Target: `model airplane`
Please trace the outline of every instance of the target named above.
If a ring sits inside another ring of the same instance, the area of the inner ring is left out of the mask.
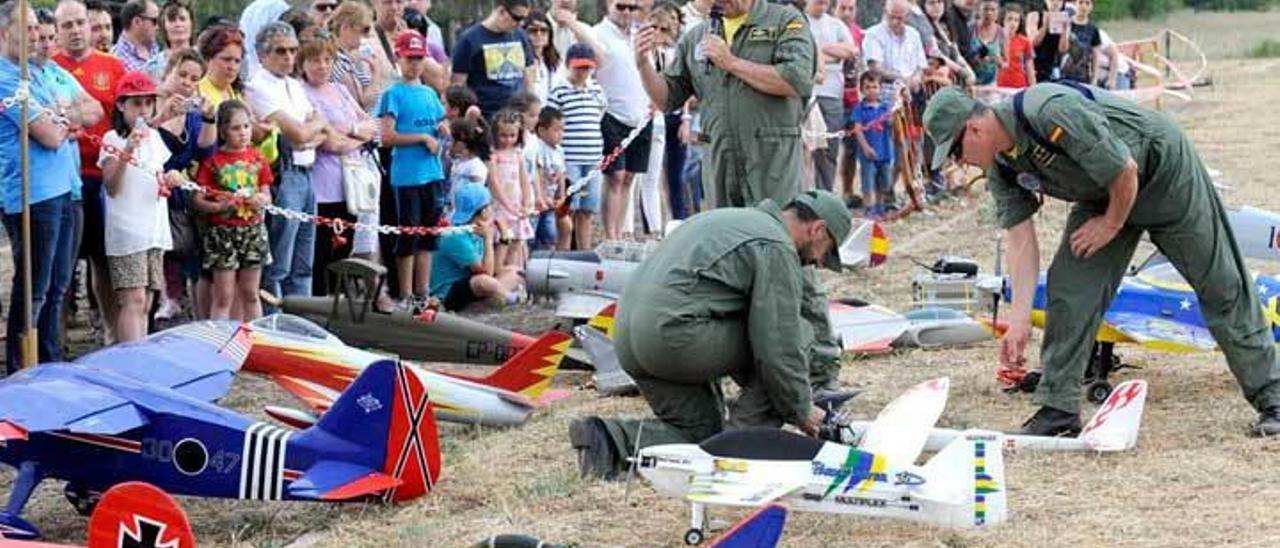
[[[439,420],[496,427],[521,425],[540,407],[539,398],[543,397],[558,369],[565,350],[571,341],[568,335],[553,330],[525,348],[485,378],[474,378],[412,366],[408,368],[431,395],[435,416]],[[343,341],[306,319],[288,314],[276,314],[261,318],[249,324],[254,345],[244,365],[244,370],[268,375],[281,386],[318,412],[328,409],[343,390],[369,365],[387,359],[381,355],[346,345]],[[267,412],[274,417],[295,426],[305,426],[314,420],[307,415],[272,406]]]
[[[532,343],[534,339],[528,336],[478,322],[456,315],[429,309],[417,314],[404,311],[385,313],[376,311],[372,303],[380,292],[386,271],[383,266],[365,260],[349,258],[330,264],[329,271],[337,279],[334,294],[329,297],[286,297],[278,301],[278,305],[284,312],[304,317],[335,333],[349,344],[386,350],[406,359],[421,361],[492,365],[501,364],[517,352]]]
[[[1123,278],[1099,328],[1091,363],[1085,378],[1087,399],[1095,403],[1102,403],[1110,394],[1109,374],[1122,366],[1114,351],[1116,344],[1133,344],[1165,352],[1203,352],[1217,350],[1217,343],[1205,323],[1197,296],[1171,263],[1156,263]],[[1276,339],[1280,342],[1280,279],[1271,276],[1255,275],[1254,279],[1264,312]],[[1033,326],[1043,328],[1046,318],[1047,289],[1046,278],[1042,273],[1036,289],[1031,319]],[[1003,299],[1011,300],[1011,289],[1001,281],[995,284],[986,281],[980,286],[1003,291]],[[1033,375],[1030,382],[1021,382],[1023,389],[1033,389],[1036,379]]]
[[[1003,466],[1003,434],[971,429],[952,441],[922,467],[914,464],[945,404],[948,382],[945,378],[921,383],[888,405],[866,431],[857,447],[820,440],[773,428],[750,428],[725,431],[699,444],[673,444],[642,448],[635,460],[640,473],[661,493],[687,499],[692,505],[691,528],[685,533],[685,543],[698,545],[704,538],[707,505],[755,506],[778,502],[796,510],[905,519],[952,527],[987,527],[1006,521],[1007,513]]]
[[[0,382],[0,460],[18,469],[8,503],[0,517],[0,536],[13,539],[33,539],[40,533],[19,514],[42,479],[66,480],[66,497],[83,512],[93,508],[98,494],[121,482],[145,481],[174,494],[257,500],[351,501],[378,498],[400,501],[426,495],[439,476],[440,463],[435,424],[427,393],[416,376],[390,359],[369,366],[313,427],[298,433],[259,422],[211,403],[225,394],[249,349],[248,333],[236,326],[207,322],[179,327],[181,336],[167,330],[137,342],[113,346],[89,354],[73,363],[53,363],[22,371]]]
[[[526,286],[531,295],[554,297],[557,301],[557,316],[579,320],[590,318],[606,305],[617,301],[631,273],[652,250],[656,243],[604,242],[593,251],[535,251],[525,267]],[[874,267],[884,263],[890,246],[885,232],[880,223],[855,219],[855,227],[840,248],[841,260],[847,268]]]
[[[901,314],[884,307],[850,299],[844,299],[830,303],[829,314],[833,331],[837,334],[845,352],[876,353],[886,352],[896,347],[932,349],[936,348],[962,346],[993,339],[993,333],[989,325],[975,320],[962,312],[948,308],[932,307],[916,309]]]

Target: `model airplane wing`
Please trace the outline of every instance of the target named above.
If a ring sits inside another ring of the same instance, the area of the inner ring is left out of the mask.
[[[557,305],[556,316],[563,318],[588,319],[593,317],[604,307],[618,300],[619,295],[610,292],[600,291],[563,292],[557,299]]]
[[[197,322],[157,333],[137,342],[114,345],[83,356],[76,363],[98,369],[107,370],[141,383],[168,388],[203,401],[215,401],[226,394],[236,373],[247,356],[250,345],[248,332],[235,323],[219,322]]]
[[[1140,313],[1119,311],[1109,311],[1103,316],[1106,325],[1146,347],[1167,352],[1187,352],[1212,351],[1218,347],[1213,335],[1207,328]]]
[[[26,439],[28,433],[39,432],[66,431],[72,433],[114,435],[148,424],[146,416],[132,401],[110,389],[94,384],[91,370],[71,364],[54,363],[24,370],[6,379],[0,386],[0,440]]]
[[[806,483],[804,479],[792,474],[775,475],[756,462],[750,465],[761,467],[749,474],[745,472],[747,461],[727,459],[717,459],[714,472],[694,475],[686,498],[691,502],[714,505],[743,506],[758,506],[767,504],[803,488]],[[740,466],[742,471],[733,468]]]
[[[403,483],[402,481],[376,470],[346,462],[334,461],[320,461],[305,472],[303,476],[289,486],[289,494],[300,499],[328,501],[337,501],[350,500],[380,494]]]
[[[930,431],[937,421],[945,407],[949,388],[949,379],[945,377],[923,382],[913,387],[888,404],[868,428],[858,447],[862,451],[882,456],[893,466],[907,466],[913,464],[927,442]]]
[[[832,329],[841,342],[842,348],[850,352],[876,353],[889,351],[894,343],[910,326],[909,321],[898,313],[878,305],[853,306],[838,302],[830,302],[829,313]]]

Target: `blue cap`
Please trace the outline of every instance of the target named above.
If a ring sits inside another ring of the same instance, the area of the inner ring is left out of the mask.
[[[490,191],[481,183],[467,183],[456,189],[454,195],[454,211],[451,218],[451,224],[455,226],[470,224],[477,213],[490,204],[491,198]]]

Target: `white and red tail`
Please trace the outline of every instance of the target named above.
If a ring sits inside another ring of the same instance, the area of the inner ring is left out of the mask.
[[[1147,394],[1147,383],[1143,380],[1129,380],[1115,387],[1106,401],[1085,425],[1079,437],[1091,449],[1098,451],[1118,451],[1131,449],[1136,446]]]
[[[523,395],[531,400],[537,400],[550,385],[556,374],[566,352],[572,344],[571,335],[558,331],[550,331],[539,338],[512,357],[499,368],[483,378],[475,378],[452,374],[442,371],[438,373]]]

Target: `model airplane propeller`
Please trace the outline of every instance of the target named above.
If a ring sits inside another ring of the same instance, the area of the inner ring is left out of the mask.
[[[66,480],[66,496],[83,513],[92,509],[101,493],[122,482],[144,481],[174,494],[256,500],[350,501],[372,499],[403,501],[421,496],[432,490],[441,468],[434,418],[427,393],[418,377],[394,361],[384,360],[368,366],[314,426],[298,433],[263,423],[211,403],[224,395],[250,348],[248,333],[240,326],[205,322],[155,334],[141,341],[109,347],[87,355],[73,363],[53,363],[22,371],[0,382],[0,460],[18,469],[7,506],[0,514],[0,537],[15,539],[37,538],[38,530],[19,515],[42,479]]]

